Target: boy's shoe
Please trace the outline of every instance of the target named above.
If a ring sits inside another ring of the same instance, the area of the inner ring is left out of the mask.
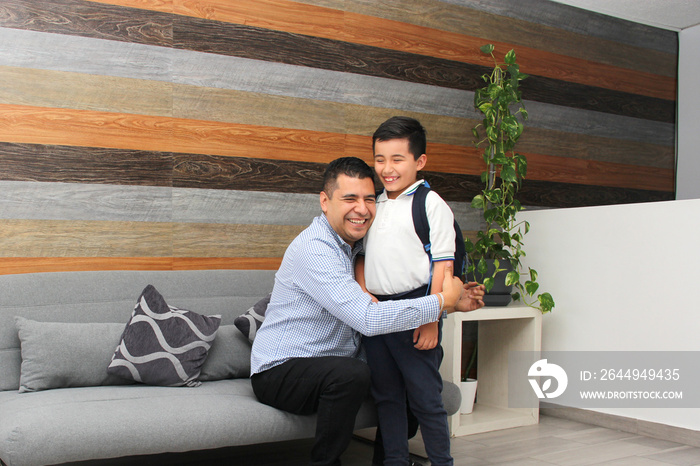
[[[430,463],[428,459],[420,457],[420,456],[412,454],[409,454],[409,466],[430,466]]]

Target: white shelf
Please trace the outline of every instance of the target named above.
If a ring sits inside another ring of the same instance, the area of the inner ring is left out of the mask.
[[[468,313],[453,313],[444,321],[442,346],[445,354],[440,371],[444,379],[449,380],[459,385],[461,375],[462,339],[462,321],[479,321],[478,342],[478,377],[477,400],[473,413],[466,415],[457,414],[450,417],[451,435],[458,436],[535,424],[539,421],[539,408],[524,408],[516,409],[508,407],[508,356],[510,351],[541,351],[541,312],[526,306],[513,304],[504,307],[487,307]]]

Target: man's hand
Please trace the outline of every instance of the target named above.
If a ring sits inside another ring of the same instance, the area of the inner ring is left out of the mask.
[[[444,270],[444,275],[442,291],[444,302],[443,308],[449,313],[454,311],[454,307],[458,302],[463,291],[461,279],[453,276],[453,265],[447,265]]]
[[[469,282],[464,284],[464,292],[455,307],[455,311],[462,312],[467,312],[476,310],[484,306],[483,298],[485,293],[485,287],[475,282]]]

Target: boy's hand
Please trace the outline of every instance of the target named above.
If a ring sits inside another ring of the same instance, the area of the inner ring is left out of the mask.
[[[431,323],[425,324],[415,329],[413,336],[414,348],[421,350],[429,350],[435,348],[438,343],[438,322],[433,322]]]
[[[443,309],[449,313],[454,312],[454,308],[459,300],[463,290],[463,285],[460,279],[453,276],[453,265],[451,264],[444,268],[444,275],[442,291],[444,302]]]
[[[469,282],[464,284],[464,292],[462,296],[455,307],[455,311],[462,312],[467,312],[476,310],[484,306],[483,298],[485,293],[485,287],[475,282]]]

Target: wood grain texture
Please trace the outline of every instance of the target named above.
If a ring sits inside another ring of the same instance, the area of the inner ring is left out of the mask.
[[[5,15],[10,18],[2,24],[8,27],[164,46],[171,44],[181,48],[315,67],[337,71],[345,71],[441,86],[473,90],[479,85],[479,78],[491,61],[477,52],[483,39],[450,33],[364,15],[342,14],[342,23],[329,28],[324,37],[320,37],[250,26],[213,21],[192,17],[184,17],[76,0],[62,0],[48,11],[34,7],[30,0],[7,0]],[[632,74],[623,69],[520,46],[518,50],[523,71],[533,75],[532,82],[540,76],[556,81],[571,81],[584,87],[594,86],[633,95],[638,94],[657,99],[676,100],[675,77],[664,77],[639,70]],[[305,24],[309,8],[297,8],[284,12],[288,22]],[[553,96],[567,96],[567,91],[557,93],[535,93],[529,98],[557,104],[577,105],[548,100]],[[612,92],[606,101],[619,113],[627,109],[621,102],[613,103],[617,94]],[[628,108],[641,110],[656,102],[653,98],[646,102],[639,97],[641,102]],[[204,4],[197,9],[208,11],[215,10],[217,6]],[[511,44],[499,43],[497,48],[503,52],[511,48]],[[242,16],[235,13],[231,19],[246,19],[245,11]],[[454,50],[454,44],[460,44],[461,48]],[[384,36],[375,37],[379,30]],[[330,9],[331,16],[339,16]],[[657,114],[650,110],[647,115]]]
[[[273,192],[246,191],[227,189],[195,189],[143,186],[12,181],[0,181],[0,219],[67,220],[198,223],[270,224],[307,226],[320,212],[318,193],[306,194]]]
[[[175,154],[176,160],[174,175],[174,185],[181,188],[252,191],[275,193],[294,193],[316,195],[320,192],[320,186],[325,164],[302,162],[276,161],[228,157],[206,156],[194,154]],[[572,185],[567,188],[565,183],[536,183],[530,178],[536,188],[521,194],[523,203],[529,205],[567,207],[662,200],[673,199],[667,192],[658,192],[633,189],[609,189],[592,183],[589,187],[581,185]],[[467,202],[482,188],[478,175],[461,175],[428,171],[423,174],[439,194],[448,201]],[[90,165],[81,166],[79,175],[89,180],[100,176],[89,176]],[[564,200],[548,193],[554,189],[550,186],[559,186],[556,191],[564,193]],[[62,179],[71,179],[68,173],[63,173]],[[185,215],[176,221],[189,221]],[[178,201],[179,209],[184,209],[182,201]],[[120,184],[118,180],[108,180],[115,184]],[[53,177],[49,172],[43,179]]]
[[[0,66],[0,103],[144,114],[191,119],[197,119],[318,131],[370,135],[382,121],[396,114],[397,110],[232,90],[172,84],[149,80],[138,80],[64,72]],[[609,138],[601,138],[528,127],[518,146],[521,151],[621,163],[655,166],[666,168],[673,166],[673,148]],[[400,112],[420,120],[426,128],[431,142],[455,145],[471,145],[471,127],[477,124],[476,120],[413,112]]]
[[[305,194],[299,193],[248,191],[227,189],[200,189],[172,188],[172,222],[205,223],[267,224],[280,225],[295,225],[305,227],[309,225],[314,217],[320,214],[319,193],[313,193]]]
[[[677,38],[674,32],[630,22],[543,0],[503,0],[486,2],[478,0],[403,0],[398,4],[390,0],[358,0],[351,2],[340,0],[296,0],[304,4],[313,5],[435,29],[442,31],[491,39],[517,46],[524,46],[559,54],[640,71],[653,69],[655,73],[674,77],[676,73]]]
[[[674,189],[675,173],[673,169],[666,169],[560,157],[541,154],[526,153],[519,151],[528,158],[527,178],[534,180],[606,186],[623,187],[665,191]],[[471,175],[480,175],[484,168],[484,163],[482,159],[483,150],[472,147],[452,146],[429,143],[427,149],[429,156],[425,169],[429,171]],[[371,147],[371,137],[347,135],[346,140],[346,149],[345,154],[367,159],[365,147]],[[371,164],[371,160],[366,160]]]
[[[53,0],[49,2],[38,2],[30,0],[4,0],[0,6],[0,26],[4,27],[54,33],[75,35],[92,38],[130,42],[162,46],[172,46],[172,16],[154,11],[144,11],[140,9],[120,7],[77,0]]]
[[[2,240],[1,257],[212,257],[281,257],[292,239],[302,230],[302,226],[176,223],[44,220],[4,220],[0,225],[0,236]]]
[[[172,235],[171,226],[166,223],[124,222],[105,222],[46,220],[4,220],[0,225],[0,235],[2,242],[1,257],[122,257],[143,256],[168,257],[172,255]]]
[[[482,85],[481,76],[488,71],[489,67],[413,53],[300,35],[246,26],[212,22],[195,18],[175,22],[174,28],[175,46],[184,49],[242,57],[365,75],[464,90],[473,90]],[[566,70],[568,80],[579,75],[578,67],[587,72],[596,67],[588,63],[581,64],[576,61],[562,59],[555,63],[547,63],[546,67],[532,64],[546,63],[543,52],[518,50],[522,71],[531,74],[528,99],[559,105],[564,105],[643,118],[668,120],[669,108],[673,111],[676,92],[675,79],[652,75],[644,76],[642,72],[630,73],[626,70],[596,70],[597,74],[583,83],[570,83],[562,80],[543,77],[548,69]],[[600,101],[592,105],[590,94],[602,93]],[[393,39],[402,28],[386,32]],[[369,27],[370,20],[363,20],[363,26]],[[477,53],[479,45],[474,40],[474,49]],[[503,54],[509,49],[502,46]],[[650,82],[644,86],[645,79]]]
[[[653,191],[638,189],[580,185],[568,183],[555,183],[543,181],[525,180],[518,196],[523,205],[557,207],[563,208],[618,204],[664,201],[675,200],[675,191]]]
[[[148,79],[164,81],[171,81],[174,71],[172,67],[174,49],[134,43],[102,40],[69,35],[4,28],[0,27],[0,40],[5,46],[0,49],[0,63],[7,66],[64,71],[138,79]],[[90,60],[84,58],[86,50],[90,53]]]
[[[553,3],[547,0],[500,0],[496,2],[485,2],[477,0],[447,0],[451,3],[509,18],[516,18],[538,26],[548,26],[581,35],[588,39],[597,38],[621,44],[625,44],[644,49],[657,51],[675,55],[678,51],[678,40],[676,32],[593,12],[563,4]],[[556,47],[558,44],[543,44],[543,47]],[[602,55],[610,55],[604,53],[606,48],[601,48]],[[578,53],[592,53],[586,50],[582,50]],[[567,22],[561,19],[567,17]],[[570,42],[576,43],[575,39]]]
[[[319,193],[322,189],[322,179],[326,164],[321,163],[255,159],[242,157],[230,157],[211,155],[187,154],[176,154],[176,161],[173,174],[175,187],[181,187],[207,189],[228,189],[291,193]]]
[[[70,72],[4,66],[0,66],[0,103],[39,107],[52,107],[164,116],[173,116],[173,98],[179,94],[171,83],[159,81],[135,79]]]
[[[12,139],[19,144],[32,140],[43,140],[50,144],[87,146],[97,144],[113,149],[127,149],[127,154],[134,154],[133,146],[150,147],[162,157],[161,151],[170,149],[181,154],[193,149],[204,153],[205,157],[183,159],[180,155],[174,163],[175,186],[185,186],[181,178],[189,178],[188,186],[198,178],[206,180],[207,187],[211,188],[210,180],[214,178],[225,187],[232,175],[251,174],[257,177],[261,173],[274,184],[286,174],[273,163],[260,164],[255,170],[216,156],[293,161],[309,161],[321,164],[329,162],[341,154],[359,157],[372,164],[371,137],[291,130],[188,120],[171,120],[116,114],[48,109],[39,110],[6,105],[5,121],[9,124],[0,126],[0,138]],[[558,157],[541,154],[528,154],[528,179],[657,190],[672,190],[674,185],[674,170]],[[481,150],[469,147],[429,143],[428,152],[436,156],[429,158],[426,170],[450,173],[479,175],[483,169]],[[154,128],[160,130],[162,140],[156,139]],[[27,179],[14,174],[13,180]],[[168,122],[178,126],[170,130]],[[59,181],[56,179],[44,179],[41,181]],[[13,118],[18,113],[22,118]]]
[[[77,270],[240,268],[276,269],[287,245],[319,212],[318,195],[325,164],[341,155],[356,155],[372,163],[370,136],[382,120],[399,113],[415,116],[428,128],[429,146],[425,177],[454,210],[468,236],[481,222],[468,203],[482,188],[480,151],[472,147],[470,128],[482,118],[473,110],[473,91],[491,62],[477,51],[484,42],[495,42],[499,55],[515,46],[523,71],[533,75],[522,84],[530,121],[517,149],[529,158],[529,172],[518,199],[527,206],[568,207],[668,200],[674,197],[676,51],[666,32],[593,15],[539,0],[400,0],[236,0],[7,0],[0,5],[0,206],[0,273]]]
[[[398,21],[381,18],[381,12],[376,10],[369,15],[306,5],[288,1],[264,1],[240,0],[233,4],[219,0],[175,2],[175,11],[179,14],[199,19],[216,20],[201,23],[206,30],[217,29],[215,23],[222,22],[245,25],[270,31],[290,33],[298,37],[286,35],[287,41],[280,42],[273,48],[288,56],[295,48],[287,42],[315,37],[342,41],[359,47],[359,53],[345,53],[353,58],[349,62],[375,61],[369,57],[373,48],[402,52],[452,61],[490,66],[490,60],[477,51],[484,41],[480,37],[492,37],[503,29],[503,17],[434,2],[435,8],[425,8],[432,2],[403,2],[401,10],[405,15]],[[548,52],[541,42],[534,47],[517,40],[524,35],[521,31],[521,36],[511,37],[517,42],[503,41],[497,44],[503,54],[517,43],[522,66],[528,73],[536,75],[660,98],[674,100],[675,92],[666,91],[675,85],[675,60],[671,54],[667,55],[674,65],[669,67],[673,74],[660,78],[647,70],[659,68],[659,62],[639,64],[639,59],[629,60],[630,54],[642,50],[624,50],[613,63],[603,64],[580,57],[571,60],[566,54]],[[472,29],[461,29],[462,33],[455,33],[440,27],[447,21],[454,22],[455,17],[468,18],[479,23],[489,20],[494,23],[487,33],[474,34]],[[572,46],[567,52],[578,50],[582,41],[587,42],[589,38],[550,28],[549,34],[558,36],[556,43],[569,42]],[[180,24],[176,19],[174,33],[176,41],[181,38],[180,31],[198,33],[198,22],[187,21],[188,25]],[[192,42],[211,44],[221,53],[232,48],[214,38]],[[536,35],[532,23],[508,18],[508,24],[521,23],[537,37],[543,35],[541,30]],[[603,44],[601,56],[610,57],[610,50],[619,50],[621,45],[608,43]],[[405,20],[406,12],[412,12],[421,19],[420,24]],[[631,65],[635,70],[634,77],[619,67],[621,62]],[[299,43],[308,47],[297,49],[313,52],[314,46]],[[233,37],[239,34],[220,34],[220,37]],[[321,46],[330,50],[335,48],[327,43]],[[419,11],[411,11],[417,4]],[[248,43],[243,48],[248,49],[252,46]],[[425,18],[434,18],[428,23]],[[268,40],[275,40],[272,35]]]
[[[0,219],[70,220],[173,222],[173,188],[143,186],[128,186],[99,184],[10,181],[0,181]],[[187,216],[183,215],[176,221],[186,221]]]
[[[134,75],[144,79],[173,79],[182,84],[231,89],[326,101],[464,118],[479,118],[469,103],[474,99],[471,92],[345,73],[341,73],[237,58],[170,50],[173,56],[164,56],[160,49],[141,45],[114,43],[107,49],[82,43],[85,39],[50,34],[39,41],[24,36],[28,31],[15,31],[11,34],[5,34],[8,30],[0,30],[0,39],[7,38],[13,45],[13,54],[4,54],[0,48],[0,59],[8,59],[10,64],[33,64],[41,57],[41,66],[97,74],[105,72],[96,63],[110,63],[109,71],[119,74]],[[647,142],[673,145],[675,130],[672,124],[660,125],[656,122],[618,117],[609,115],[532,102],[528,105],[532,117],[528,125],[571,132],[580,132],[607,137],[616,136]],[[75,59],[88,47],[95,56],[95,62]],[[148,68],[136,65],[123,57],[134,57],[138,62],[154,64]],[[18,54],[28,60],[13,61]],[[258,78],[262,75],[266,76],[265,81]]]
[[[137,150],[125,150],[104,148],[0,142],[0,179],[11,181],[31,181],[77,183],[134,185],[151,186],[172,186],[173,160],[169,153]]]
[[[290,243],[307,225],[264,225],[248,224],[244,225],[232,224],[204,224],[176,223],[171,225],[173,230],[172,245],[172,256],[177,257],[281,257]]]
[[[11,274],[52,272],[93,271],[131,270],[203,270],[216,269],[255,270],[278,270],[282,258],[254,258],[242,257],[199,258],[193,257],[173,258],[151,257],[97,257],[93,258],[79,257],[44,257],[40,258],[28,257],[8,258],[0,257],[0,275]]]
[[[566,183],[530,180],[525,179],[517,197],[523,205],[530,206],[557,207],[561,208],[662,201],[673,200],[675,196],[673,191],[658,191]],[[432,188],[444,199],[450,202],[471,202],[472,198],[484,188],[479,176],[471,175],[460,175],[430,172],[424,172],[423,176],[428,180]]]
[[[141,115],[8,105],[0,105],[0,140],[15,143],[31,143],[136,150],[188,152],[230,156],[247,156],[285,160],[307,160],[327,163],[343,152],[344,136],[337,134],[215,122],[198,120],[179,119]]]

